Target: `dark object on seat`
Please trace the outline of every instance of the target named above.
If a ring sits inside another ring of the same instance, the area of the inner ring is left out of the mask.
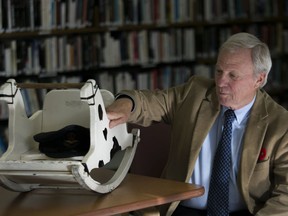
[[[49,157],[56,158],[62,158],[78,156],[84,156],[88,152],[90,145],[90,129],[77,125],[69,125],[59,130],[48,132],[44,132],[34,135],[34,140],[39,143],[39,150],[43,153]]]

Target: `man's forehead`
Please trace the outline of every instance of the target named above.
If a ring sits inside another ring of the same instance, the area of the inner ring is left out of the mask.
[[[227,50],[228,51],[223,50],[220,52],[217,58],[216,66],[219,65],[232,65],[243,64],[243,63],[247,64],[251,63],[252,65],[252,60],[251,49],[242,49],[240,50],[231,52]]]

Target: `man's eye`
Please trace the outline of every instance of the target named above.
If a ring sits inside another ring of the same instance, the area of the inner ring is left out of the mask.
[[[216,75],[221,75],[222,73],[222,71],[218,70],[216,70]]]
[[[230,74],[230,77],[233,79],[237,79],[238,76],[234,74]]]

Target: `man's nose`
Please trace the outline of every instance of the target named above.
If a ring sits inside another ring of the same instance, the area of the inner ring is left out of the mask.
[[[216,77],[216,82],[218,86],[222,86],[226,85],[228,81],[228,77],[226,75],[222,74],[218,74]]]

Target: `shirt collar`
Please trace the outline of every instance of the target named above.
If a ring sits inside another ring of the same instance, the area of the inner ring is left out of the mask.
[[[256,97],[255,95],[253,99],[250,103],[239,109],[235,110],[234,111],[238,124],[242,124],[240,123],[249,115],[251,108],[253,105],[255,101]],[[223,106],[222,107],[222,116],[226,110],[230,108]]]

